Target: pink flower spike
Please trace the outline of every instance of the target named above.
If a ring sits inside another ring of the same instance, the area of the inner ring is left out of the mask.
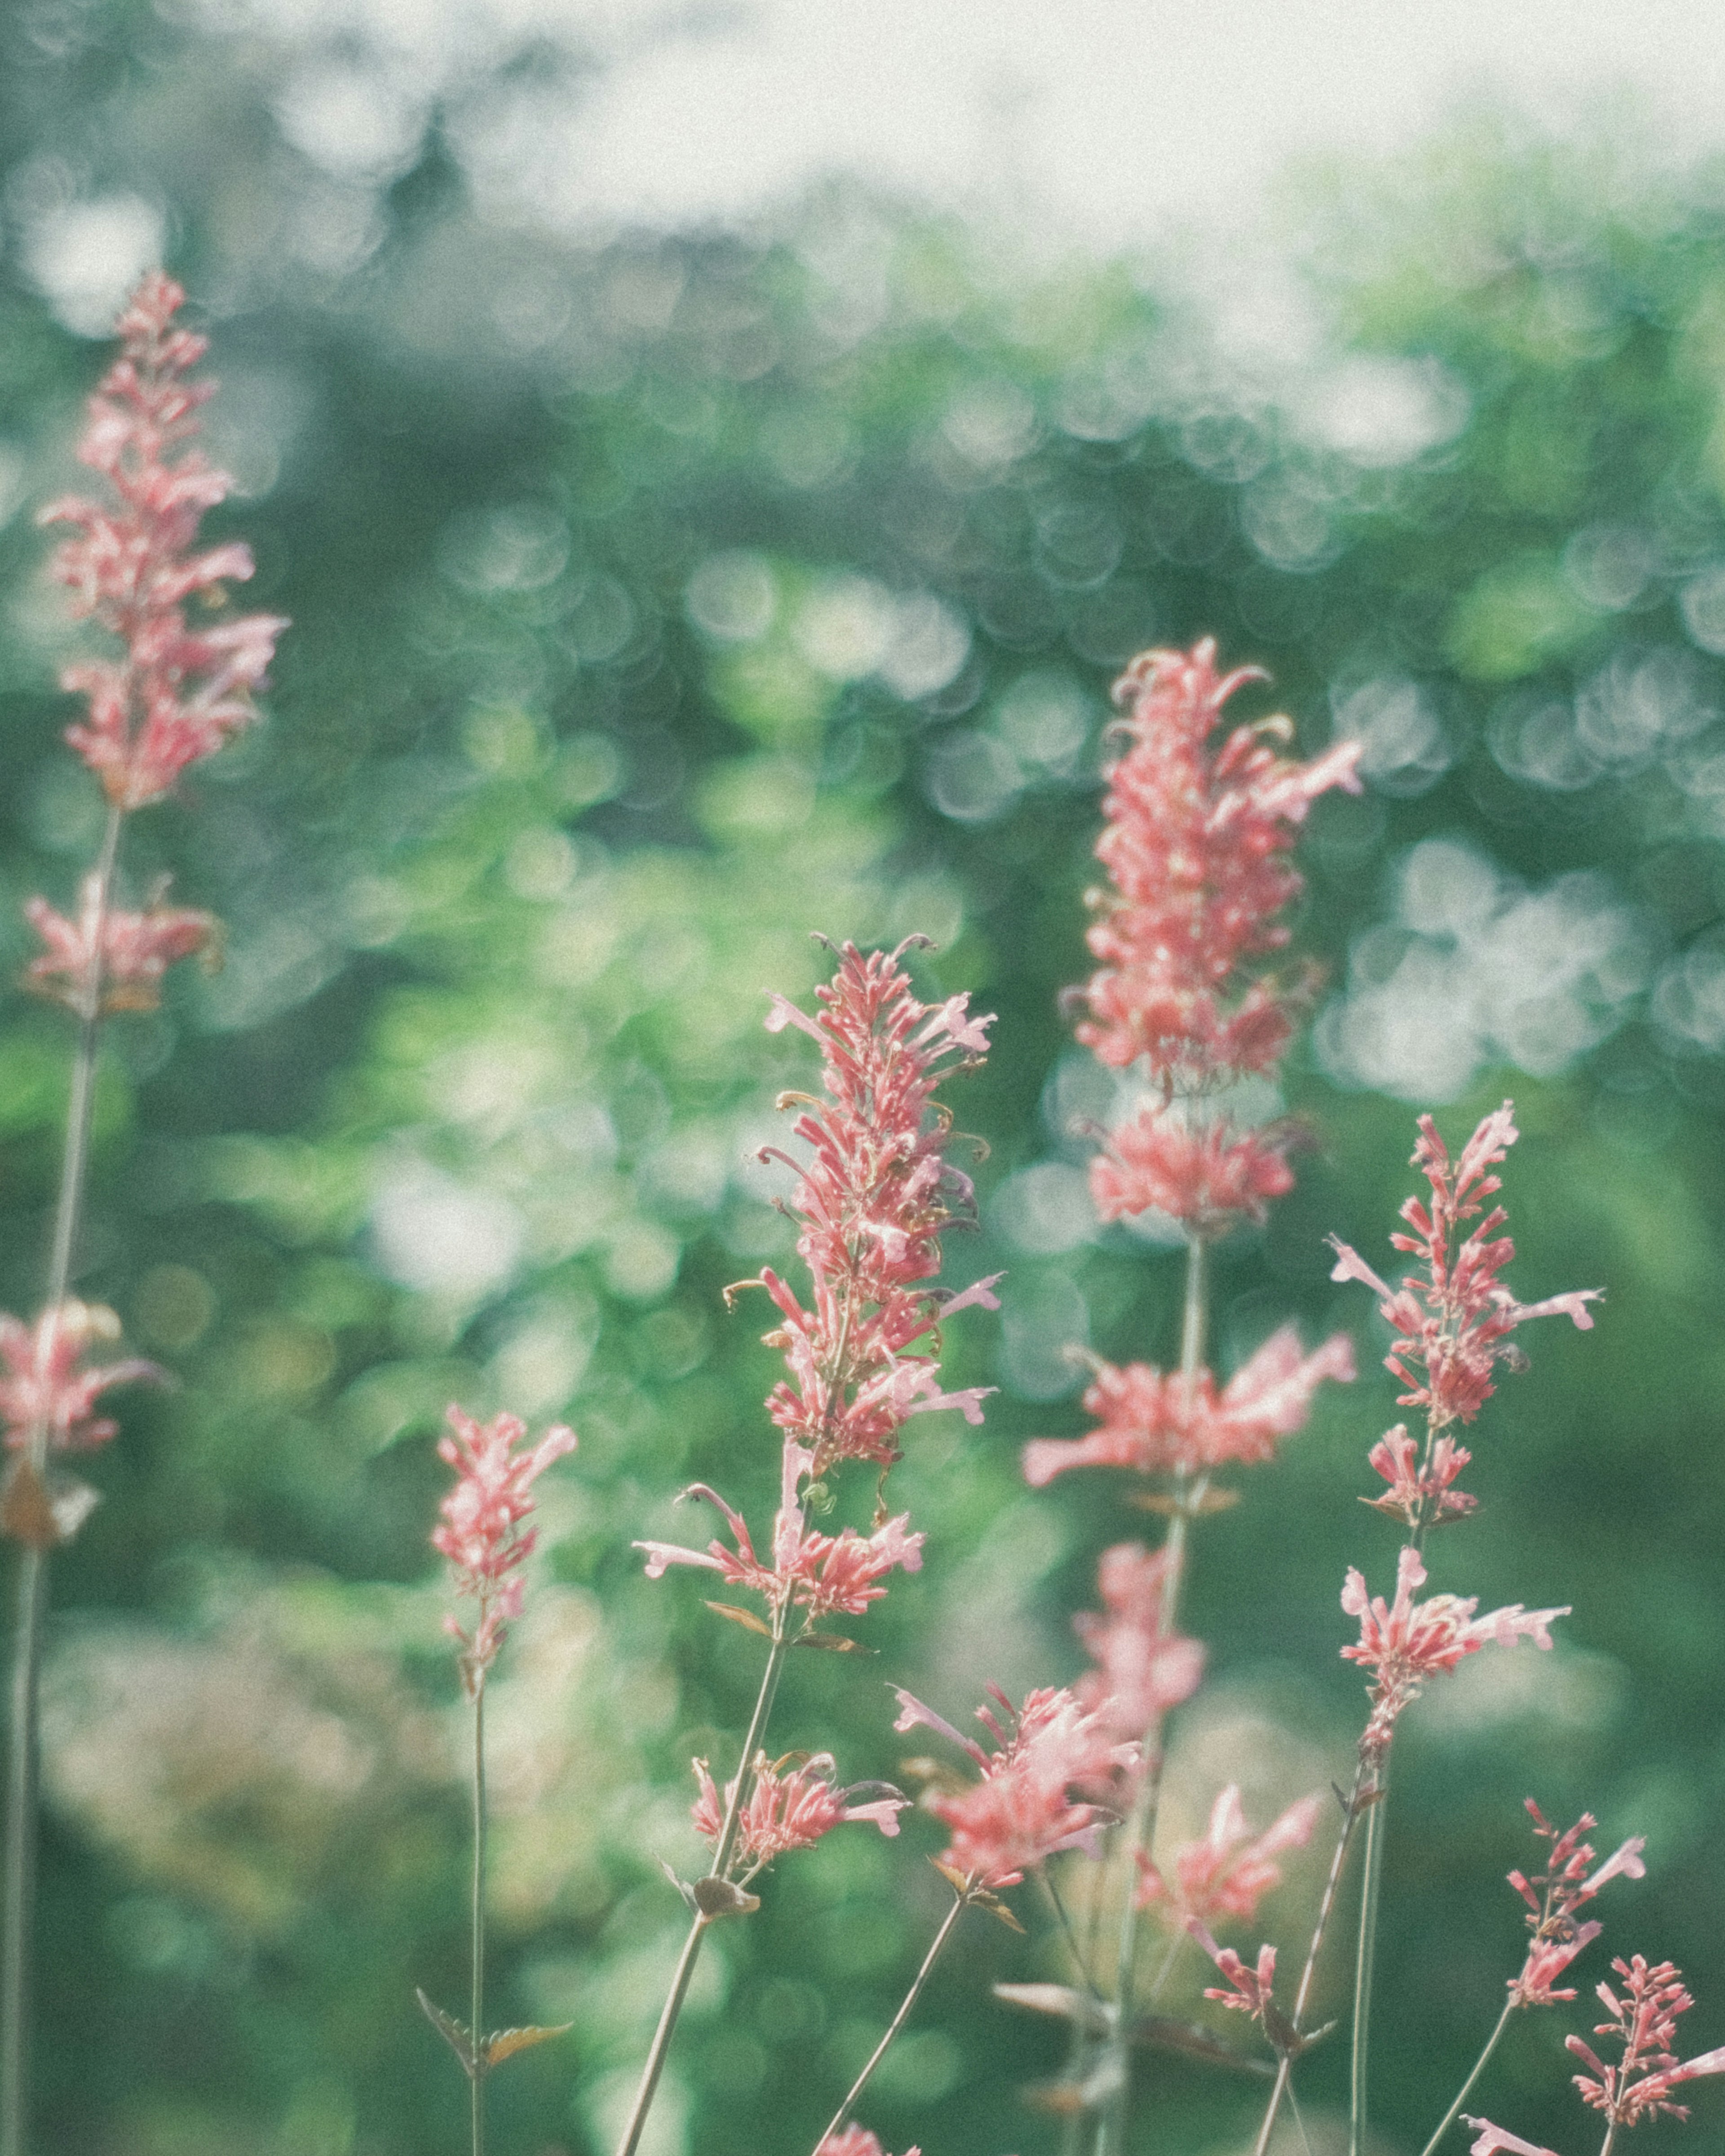
[[[1464,2123],[1477,2130],[1476,2138],[1470,2146],[1469,2156],[1497,2156],[1497,2151],[1508,2152],[1508,2156],[1553,2156],[1553,2152],[1518,2137],[1483,2118],[1464,2114]]]
[[[1201,1681],[1206,1651],[1198,1640],[1163,1630],[1162,1619],[1167,1557],[1130,1543],[1110,1548],[1098,1562],[1098,1586],[1106,1614],[1083,1612],[1074,1617],[1074,1629],[1098,1666],[1079,1679],[1074,1691],[1085,1711],[1100,1715],[1116,1736],[1122,1739],[1142,1739],[1164,1713],[1192,1696]]]
[[[119,498],[117,509],[70,496],[48,505],[38,520],[80,527],[54,553],[52,573],[74,592],[73,612],[92,618],[125,644],[125,657],[66,668],[61,685],[87,698],[87,720],[66,730],[68,741],[96,773],[115,806],[131,811],[167,794],[186,766],[213,753],[254,716],[250,692],[262,686],[284,619],[261,614],[194,629],[186,624],[182,603],[194,594],[219,607],[226,583],[247,579],[254,570],[249,550],[235,542],[199,553],[193,551],[201,516],[230,491],[228,477],[180,445],[198,431],[194,412],[214,388],[183,378],[203,353],[205,341],[172,326],[185,294],[159,271],[146,278],[119,321],[124,350],[92,396],[80,459],[107,478]]]
[[[480,1604],[479,1620],[470,1640],[452,1617],[446,1627],[463,1645],[459,1662],[468,1695],[475,1698],[501,1645],[507,1620],[521,1614],[523,1589],[520,1568],[535,1545],[535,1531],[521,1532],[521,1523],[534,1508],[530,1486],[552,1462],[576,1449],[577,1438],[566,1425],[555,1425],[528,1451],[519,1450],[527,1433],[521,1419],[504,1413],[482,1425],[453,1404],[446,1412],[450,1431],[438,1441],[439,1455],[458,1471],[456,1484],[441,1502],[441,1523],[431,1532],[431,1544],[454,1565],[456,1592],[474,1596]]]
[[[0,1419],[4,1420],[8,1447],[24,1451],[39,1430],[49,1451],[93,1450],[117,1435],[118,1424],[95,1412],[100,1395],[114,1386],[140,1382],[166,1383],[167,1374],[147,1359],[131,1358],[94,1368],[82,1367],[83,1358],[96,1345],[116,1342],[121,1337],[120,1320],[110,1309],[70,1299],[41,1312],[33,1327],[0,1312],[0,1358],[6,1368],[0,1378]]]
[[[770,1764],[763,1753],[756,1755],[749,1794],[742,1809],[737,1845],[747,1881],[779,1856],[811,1845],[839,1825],[862,1822],[873,1825],[891,1838],[899,1834],[897,1815],[911,1801],[886,1784],[871,1784],[838,1789],[833,1782],[835,1763],[830,1753],[817,1753],[793,1764],[798,1754]],[[698,1794],[691,1814],[698,1831],[716,1847],[721,1833],[724,1814],[736,1790],[736,1781],[728,1785],[721,1804],[704,1758],[693,1761]],[[864,1802],[851,1801],[861,1793]]]
[[[143,912],[125,912],[102,906],[100,879],[92,874],[83,881],[79,916],[74,921],[59,914],[40,896],[28,901],[23,913],[46,947],[26,971],[23,985],[65,1005],[81,1017],[101,1010],[152,1011],[159,1007],[161,984],[169,964],[209,949],[218,928],[213,916],[193,909],[167,907],[157,898]]]
[[[1163,1872],[1146,1861],[1139,1895],[1140,1907],[1165,1901],[1170,1917],[1186,1924],[1193,1917],[1206,1922],[1225,1918],[1250,1923],[1255,1917],[1259,1900],[1281,1883],[1281,1867],[1273,1860],[1286,1850],[1307,1845],[1320,1814],[1322,1800],[1314,1794],[1290,1805],[1263,1834],[1251,1838],[1242,1809],[1238,1785],[1230,1784],[1216,1798],[1206,1835],[1175,1851],[1172,1887]]]
[[[1725,2050],[1705,2054],[1681,2066],[1674,2052],[1677,2019],[1694,2004],[1681,1981],[1681,1971],[1667,1962],[1651,1966],[1638,1953],[1630,1960],[1615,1959],[1612,1969],[1625,1980],[1623,1997],[1602,1983],[1596,1991],[1609,2017],[1594,2030],[1623,2048],[1620,2063],[1609,2066],[1578,2035],[1566,2037],[1566,2046],[1589,2071],[1573,2077],[1585,2102],[1605,2114],[1614,2125],[1634,2126],[1643,2116],[1689,2116],[1686,2108],[1668,2100],[1670,2088],[1682,2079],[1725,2070]]]

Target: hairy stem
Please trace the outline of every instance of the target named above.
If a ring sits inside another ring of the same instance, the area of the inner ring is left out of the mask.
[[[473,1846],[471,1889],[471,2003],[470,2041],[473,2063],[470,2077],[472,2156],[484,2156],[484,2089],[486,2066],[484,2022],[484,1973],[486,1811],[484,1743],[484,1671],[480,1671],[475,1695],[473,1776],[472,1791]]]
[[[1116,2019],[1109,2044],[1112,2069],[1097,2146],[1099,2156],[1124,2156],[1129,2112],[1132,2022],[1137,1943],[1138,1859],[1153,1845],[1164,1763],[1159,1718],[1147,1732],[1142,1774],[1124,1838],[1125,1887],[1118,1937],[1116,1975]],[[1203,1366],[1207,1326],[1207,1247],[1202,1237],[1190,1233],[1188,1239],[1180,1365],[1181,1383],[1189,1394]],[[1189,1520],[1203,1497],[1206,1478],[1200,1475],[1189,1487],[1182,1476],[1164,1547],[1168,1558],[1158,1620],[1158,1638],[1167,1639],[1175,1631],[1185,1570]]]
[[[684,1944],[644,2069],[635,2100],[617,2150],[617,2156],[634,2156],[661,2077],[672,2036],[688,1993],[706,1931],[714,1919],[703,1912],[696,1914]],[[763,1737],[788,1647],[787,1609],[775,1610],[772,1646],[744,1743],[735,1786],[729,1800],[709,1876],[726,1877],[735,1854],[742,1815],[753,1760]]]
[[[970,1898],[968,1891],[957,1893],[891,2024],[816,2144],[817,2155],[821,2143],[838,2134],[849,2120],[855,2104],[910,2015],[932,1971]]]
[[[29,2108],[29,1978],[33,1922],[36,1829],[39,1791],[38,1708],[43,1633],[48,1599],[48,1556],[44,1548],[21,1548],[11,1682],[3,1866],[4,1906],[0,1913],[0,2156],[26,2156]],[[93,976],[85,984],[69,1085],[65,1142],[51,1241],[44,1311],[56,1312],[68,1296],[88,1164],[102,1006],[102,947],[121,829],[122,811],[110,806],[96,860]],[[45,1480],[49,1444],[46,1417],[39,1414],[27,1433],[23,1457],[37,1478]],[[49,1327],[38,1330],[39,1357],[49,1347]]]
[[[1349,2156],[1361,2156],[1367,2123],[1370,2005],[1388,1795],[1386,1758],[1378,1773],[1378,1794],[1368,1815],[1356,1966],[1350,2068],[1350,2113]]]
[[[1498,2019],[1479,2056],[1462,2087],[1421,2153],[1421,2156],[1434,2156],[1438,2146],[1457,2117],[1491,2057],[1507,2027],[1517,2003],[1514,1992],[1510,1993]]]

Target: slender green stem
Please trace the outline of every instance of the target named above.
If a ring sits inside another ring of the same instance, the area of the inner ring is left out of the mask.
[[[838,2134],[848,2122],[855,2104],[910,2015],[932,1971],[970,1898],[968,1890],[957,1894],[895,2016],[816,2145],[817,2156],[820,2143]]]
[[[470,2038],[473,2064],[470,2081],[472,2156],[485,2156],[484,2087],[487,2066],[484,2021],[484,1978],[486,1804],[484,1736],[485,1676],[480,1671],[475,1696],[473,1779],[473,1851],[471,1890],[471,2007]]]
[[[1378,1768],[1378,1796],[1368,1814],[1355,1975],[1354,2005],[1351,2050],[1349,2156],[1362,2156],[1368,2112],[1368,2074],[1371,1995],[1388,1798],[1388,1757]]]
[[[1153,1845],[1165,1757],[1158,1719],[1147,1732],[1141,1779],[1124,1836],[1125,1885],[1117,1943],[1115,2025],[1109,2042],[1112,2069],[1097,2145],[1098,2156],[1123,2156],[1130,2107],[1131,2034],[1137,1943],[1138,1898],[1137,1860]],[[1204,1359],[1207,1325],[1207,1246],[1201,1235],[1189,1235],[1182,1331],[1180,1375],[1188,1391],[1195,1385]],[[1158,1636],[1166,1639],[1175,1631],[1186,1562],[1189,1519],[1203,1498],[1205,1478],[1200,1476],[1189,1489],[1183,1477],[1164,1546],[1167,1560],[1158,1620]]]
[[[1421,2153],[1421,2156],[1434,2156],[1438,2146],[1457,2117],[1491,2057],[1518,2003],[1512,1991],[1507,1999],[1502,2011],[1473,2067],[1445,2116]]]
[[[29,1978],[33,1925],[36,1828],[39,1780],[38,1711],[42,1643],[48,1598],[48,1553],[28,1545],[21,1548],[11,1684],[3,1866],[4,1905],[0,1912],[0,2156],[27,2156],[29,2112]],[[51,1242],[44,1316],[57,1312],[67,1297],[80,1219],[89,1156],[103,994],[102,952],[122,822],[122,811],[110,805],[95,869],[92,973],[84,985],[69,1093],[66,1134]],[[22,1457],[36,1476],[45,1481],[49,1441],[46,1414],[37,1414],[28,1432]],[[37,1331],[39,1363],[50,1348],[51,1325],[44,1322]]]
[[[701,1912],[696,1916],[686,1936],[645,2064],[635,2100],[617,2150],[617,2156],[634,2156],[662,2075],[672,2036],[684,2005],[706,1932],[715,1919]],[[756,1753],[765,1732],[790,1641],[787,1630],[789,1612],[783,1608],[775,1612],[772,1647],[743,1745],[742,1757],[709,1876],[723,1879],[727,1874],[736,1851],[742,1809]]]

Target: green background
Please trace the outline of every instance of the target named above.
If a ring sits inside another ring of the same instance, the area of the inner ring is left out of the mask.
[[[1339,725],[1367,729],[1364,801],[1321,803],[1303,848],[1302,947],[1332,987],[1285,1095],[1320,1141],[1267,1229],[1235,1236],[1216,1269],[1217,1355],[1230,1370],[1277,1322],[1363,1345],[1356,1387],[1323,1398],[1275,1466],[1204,1524],[1190,1622],[1210,1644],[1171,1769],[1170,1817],[1192,1830],[1230,1775],[1259,1824],[1296,1794],[1344,1774],[1361,1705],[1336,1595],[1348,1563],[1386,1589],[1394,1535],[1358,1505],[1364,1451],[1394,1415],[1383,1334],[1358,1291],[1327,1280],[1325,1235],[1377,1262],[1404,1195],[1417,1106],[1455,1137],[1508,1092],[1525,1131],[1509,1168],[1523,1298],[1601,1285],[1598,1331],[1531,1338],[1477,1430],[1477,1521],[1440,1540],[1434,1584],[1529,1604],[1572,1603],[1550,1659],[1487,1656],[1410,1716],[1386,1875],[1377,2035],[1378,2118],[1389,2145],[1418,2148],[1494,2015],[1522,1934],[1502,1882],[1530,1844],[1521,1799],[1648,1837],[1648,1880],[1613,1887],[1604,1945],[1678,1960],[1691,1974],[1692,2053],[1725,2035],[1725,1904],[1710,1835],[1725,1768],[1717,1709],[1725,234],[1717,175],[1651,178],[1629,143],[1580,154],[1503,126],[1463,129],[1399,167],[1312,185],[1291,244],[1318,343],[1303,371],[1243,356],[1190,264],[1051,268],[947,218],[833,186],[768,229],[558,241],[501,217],[472,179],[488,98],[551,95],[555,58],[532,44],[492,55],[392,173],[337,186],[282,138],[273,102],[291,32],[121,4],[10,9],[0,18],[0,819],[8,963],[26,958],[17,906],[43,889],[64,906],[99,824],[53,680],[79,645],[31,509],[73,470],[80,404],[106,347],[67,330],[32,282],[30,235],[92,198],[157,207],[227,388],[209,415],[241,485],[208,526],[258,556],[256,603],[291,615],[265,723],[128,832],[126,871],[229,925],[226,970],[175,981],[161,1016],[115,1025],[104,1068],[81,1291],[182,1382],[126,1398],[104,1502],[57,1573],[47,1689],[39,2144],[70,2156],[435,2156],[465,2146],[465,2095],[414,1984],[459,2007],[464,1951],[460,1712],[427,1541],[449,1399],[569,1417],[582,1449],[542,1486],[543,1535],[492,1707],[496,1792],[492,1998],[500,2020],[574,2020],[492,2085],[495,2148],[536,2156],[607,2147],[682,1929],[659,1858],[691,1866],[687,1760],[729,1760],[756,1679],[757,1650],[701,1609],[700,1579],[644,1583],[631,1540],[706,1537],[670,1508],[699,1476],[765,1524],[777,1448],[760,1407],[775,1361],[719,1290],[784,1261],[789,1233],[743,1156],[773,1133],[775,1092],[808,1082],[809,1045],[761,1031],[765,989],[807,998],[822,963],[809,929],[864,942],[933,936],[920,990],[1000,1014],[988,1068],[952,1090],[960,1126],[988,1147],[980,1229],[951,1243],[947,1279],[1006,1268],[1005,1310],[952,1328],[949,1380],[999,1386],[984,1429],[914,1424],[894,1502],[927,1531],[927,1563],[854,1628],[879,1659],[793,1666],[774,1748],[831,1748],[846,1779],[896,1771],[887,1681],[958,1719],[993,1679],[1017,1691],[1082,1665],[1067,1617],[1091,1601],[1097,1552],[1142,1528],[1112,1477],[1029,1496],[1016,1471],[1030,1435],[1074,1435],[1076,1337],[1118,1360],[1173,1353],[1178,1261],[1124,1229],[1086,1233],[1073,1118],[1101,1111],[1056,1009],[1085,969],[1106,688],[1149,641],[1214,634],[1274,679],[1313,753]],[[925,1819],[892,1844],[865,1828],[785,1862],[762,1908],[715,1940],[680,2035],[655,2148],[707,2156],[807,2148],[896,2002],[944,1891]],[[864,2113],[891,2148],[980,2156],[1058,2145],[1058,2127],[1024,2103],[1059,2033],[988,1997],[988,1984],[1060,1973],[1047,1919],[1028,1887],[1029,1938],[970,1919]],[[19,997],[0,1019],[0,1298],[27,1312],[38,1294],[68,1054],[59,1015]],[[1567,2087],[1560,2014],[1519,2019],[1479,2102],[1494,2118],[1566,2151],[1593,2130]],[[1259,2095],[1245,2081],[1153,2061],[1141,2140],[1222,2148],[1250,2131]],[[1315,2146],[1345,2092],[1340,2047],[1320,2052],[1306,2082]],[[1315,1881],[1300,1872],[1264,1927],[1291,1958]],[[865,1517],[870,1489],[840,1486],[839,1518]]]

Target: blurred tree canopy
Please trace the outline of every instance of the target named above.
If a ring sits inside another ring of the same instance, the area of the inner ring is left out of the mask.
[[[1512,1091],[1525,1132],[1508,1192],[1523,1296],[1603,1283],[1598,1332],[1538,1340],[1481,1428],[1487,1510],[1438,1551],[1435,1584],[1497,1601],[1574,1602],[1550,1661],[1513,1658],[1434,1697],[1409,1731],[1380,1980],[1384,2125],[1422,2139],[1494,2014],[1520,1946],[1502,1871],[1527,1860],[1520,1799],[1649,1836],[1650,1877],[1610,1912],[1612,1947],[1684,1964],[1700,2000],[1697,2045],[1725,2012],[1725,1887],[1705,1828],[1725,1780],[1715,1697],[1720,1632],[1717,1300],[1725,1043],[1725,202],[1717,174],[1461,130],[1393,171],[1337,172],[1301,203],[1281,277],[1166,254],[1133,265],[1051,267],[999,236],[836,184],[752,234],[591,234],[568,203],[583,83],[606,51],[504,33],[476,12],[408,19],[179,1],[29,0],[0,16],[0,855],[11,959],[26,954],[18,901],[66,903],[97,827],[95,790],[58,742],[71,706],[51,685],[78,642],[29,510],[64,484],[78,402],[101,364],[115,264],[160,241],[215,340],[210,416],[260,602],[292,616],[268,724],[141,824],[126,867],[135,887],[167,872],[229,924],[227,969],[115,1029],[80,1291],[110,1302],[184,1383],[128,1403],[104,1504],[59,1572],[41,2003],[44,2146],[91,2156],[403,2156],[462,2145],[463,2106],[434,2035],[412,2012],[462,1954],[458,1709],[426,1535],[444,1475],[430,1436],[449,1399],[568,1415],[582,1450],[543,1486],[544,1556],[497,1686],[497,1996],[513,2016],[574,2020],[494,2085],[499,2149],[587,2151],[607,2145],[681,1931],[656,1860],[687,1865],[687,1759],[735,1750],[754,1666],[684,1580],[647,1586],[630,1548],[692,1475],[763,1517],[777,1450],[759,1408],[774,1373],[747,1306],[727,1317],[722,1285],[788,1253],[754,1151],[809,1057],[762,1032],[762,990],[806,995],[824,965],[807,932],[940,947],[916,962],[925,993],[976,992],[999,1047],[956,1105],[985,1140],[980,1235],[953,1240],[950,1278],[1009,1268],[1000,1319],[954,1327],[949,1368],[1001,1389],[979,1433],[931,1423],[893,1483],[929,1536],[927,1568],[869,1618],[870,1668],[835,1658],[788,1677],[783,1740],[890,1774],[898,1758],[880,1678],[930,1691],[955,1718],[983,1684],[1069,1676],[1068,1613],[1092,1598],[1095,1556],[1140,1528],[1105,1476],[1033,1500],[1015,1471],[1027,1435],[1081,1427],[1069,1342],[1152,1360],[1171,1353],[1174,1276],[1153,1238],[1095,1228],[1081,1126],[1108,1101],[1055,1002],[1084,968],[1107,687],[1121,663],[1205,633],[1271,675],[1307,751],[1360,736],[1363,800],[1325,799],[1304,847],[1302,943],[1332,983],[1290,1099],[1315,1122],[1302,1184],[1219,1260],[1219,1352],[1230,1368],[1290,1312],[1366,1343],[1368,1374],[1204,1528],[1191,1620],[1212,1644],[1173,1768],[1172,1823],[1189,1830],[1231,1775],[1260,1817],[1346,1756],[1358,1684],[1337,1657],[1348,1563],[1387,1585],[1391,1536],[1355,1506],[1364,1450],[1394,1414],[1375,1317],[1327,1281],[1322,1235],[1337,1229],[1375,1263],[1405,1188],[1415,1104],[1454,1130]],[[915,1967],[940,1891],[907,1834],[837,1835],[773,1881],[710,1956],[668,2081],[660,2147],[748,2156],[811,2140]],[[989,1978],[1055,1974],[1055,1944],[978,1928],[942,1971],[869,2113],[888,2143],[949,2156],[1053,2146],[1020,2087],[1059,2063],[986,1994]],[[0,1291],[15,1310],[38,1295],[68,1043],[55,1015],[14,1001],[0,1024]],[[1577,2132],[1556,2017],[1528,2017],[1506,2047],[1495,2113],[1556,2146]],[[1183,2062],[1149,2065],[1188,2142],[1238,2137],[1255,2092]],[[1296,1881],[1276,1921],[1294,1937],[1316,1881]],[[1334,2101],[1340,2058],[1313,2060],[1313,2101]]]

